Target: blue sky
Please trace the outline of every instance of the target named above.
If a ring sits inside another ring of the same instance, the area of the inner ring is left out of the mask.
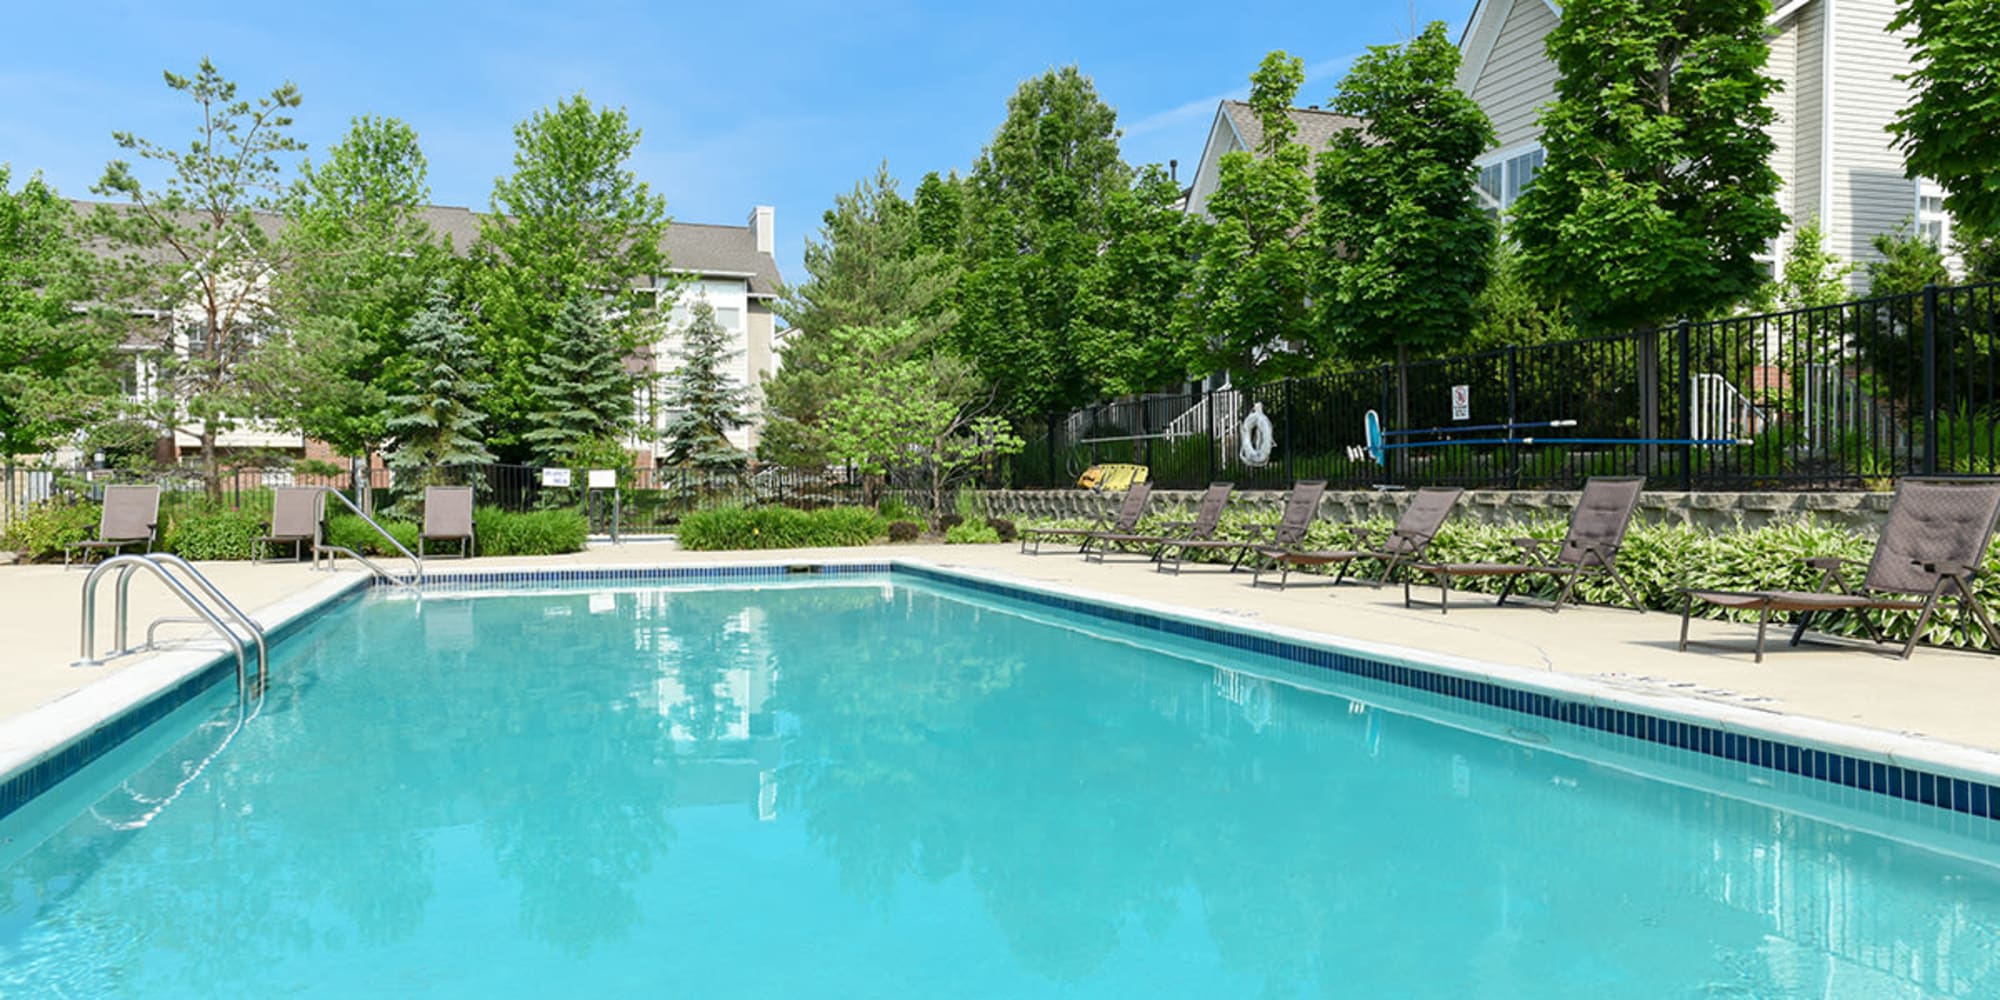
[[[1371,45],[1403,41],[1415,24],[1444,19],[1458,37],[1473,0],[1187,4],[942,3],[704,4],[454,2],[160,3],[73,1],[19,5],[6,16],[13,43],[0,70],[0,157],[19,178],[38,169],[67,195],[83,198],[116,151],[110,134],[119,128],[175,145],[193,134],[192,105],[162,85],[161,70],[190,73],[204,54],[250,95],[290,79],[305,96],[296,133],[316,151],[337,140],[352,115],[397,116],[415,125],[429,160],[434,201],[484,210],[494,178],[511,170],[512,127],[534,111],[580,90],[597,102],[625,107],[645,133],[633,165],[683,221],[740,224],[755,203],[776,205],[780,264],[788,280],[801,280],[801,247],[834,197],[886,160],[907,194],[925,171],[968,168],[1003,117],[1006,100],[1021,81],[1049,67],[1077,63],[1119,113],[1126,159],[1135,164],[1180,159],[1184,180],[1199,152],[1218,99],[1247,93],[1247,77],[1266,51],[1282,47],[1309,66],[1301,104],[1326,103],[1349,59]]]

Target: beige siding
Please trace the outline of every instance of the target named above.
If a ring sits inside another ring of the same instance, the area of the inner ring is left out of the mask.
[[[1788,172],[1783,164],[1779,168],[1790,188],[1790,213],[1795,223],[1818,218],[1823,228],[1832,226],[1835,220],[1823,217],[1822,182],[1824,103],[1823,74],[1824,4],[1822,0],[1808,5],[1785,26],[1784,35],[1790,37],[1795,74],[1791,79],[1791,100],[1796,116],[1792,131],[1794,145]]]
[[[754,415],[753,423],[744,429],[743,447],[754,448],[761,438],[762,420],[762,382],[775,372],[774,355],[774,316],[767,301],[753,299],[748,304],[745,318],[747,378],[744,384],[753,396],[746,410]]]
[[[1795,203],[1798,147],[1796,87],[1797,69],[1797,33],[1788,25],[1770,40],[1770,56],[1767,72],[1781,84],[1770,100],[1775,116],[1770,132],[1774,142],[1772,165],[1783,183],[1778,196],[1780,206],[1795,223],[1813,214],[1811,209]],[[1789,240],[1780,238],[1780,253]]]
[[[1553,98],[1558,72],[1546,52],[1545,37],[1557,25],[1557,17],[1543,0],[1514,0],[1471,95],[1491,119],[1497,133],[1497,148],[1508,148],[1533,142],[1542,132],[1536,123],[1541,107]]]
[[[1908,71],[1909,61],[1903,33],[1890,33],[1886,26],[1894,14],[1894,0],[1842,0],[1832,10],[1834,39],[1833,190],[1833,213],[1841,225],[1835,250],[1857,261],[1876,257],[1870,242],[1875,235],[1898,230],[1915,215],[1916,183],[1904,176],[1904,159],[1885,129],[1908,100],[1908,87],[1894,77]]]

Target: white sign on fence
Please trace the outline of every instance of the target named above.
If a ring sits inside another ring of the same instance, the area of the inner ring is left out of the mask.
[[[617,487],[616,470],[600,469],[593,469],[588,471],[588,488],[593,489],[613,489]]]
[[[570,470],[566,468],[542,468],[541,473],[541,484],[546,487],[568,487],[571,482]]]
[[[1470,400],[1469,385],[1453,385],[1451,389],[1452,420],[1466,420],[1470,418]]]

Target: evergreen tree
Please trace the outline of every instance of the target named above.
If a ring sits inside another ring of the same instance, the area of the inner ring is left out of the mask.
[[[747,455],[728,441],[727,432],[747,425],[746,392],[722,368],[736,353],[729,348],[729,335],[715,320],[713,307],[705,301],[697,301],[691,309],[692,321],[681,335],[677,365],[668,382],[663,405],[670,415],[663,431],[663,458],[668,465],[691,468],[708,474],[734,474],[744,467]]]
[[[1477,103],[1456,88],[1459,54],[1442,22],[1434,22],[1407,45],[1373,47],[1357,61],[1341,83],[1332,109],[1367,122],[1366,131],[1351,129],[1336,134],[1318,162],[1316,299],[1326,340],[1352,359],[1379,359],[1415,351],[1432,353],[1459,347],[1474,323],[1479,297],[1490,276],[1496,235],[1494,222],[1475,201],[1476,159],[1494,139],[1493,129]]]
[[[412,355],[423,360],[410,393],[390,397],[392,415],[385,426],[396,442],[388,464],[396,472],[397,507],[407,511],[421,496],[424,486],[452,484],[444,469],[492,462],[495,458],[484,446],[482,425],[485,418],[478,401],[488,387],[480,378],[485,364],[472,334],[466,329],[441,282],[435,282],[425,306],[411,318],[402,335]]]
[[[1547,160],[1516,206],[1508,228],[1532,280],[1551,293],[1564,294],[1579,324],[1590,330],[1616,330],[1721,311],[1752,295],[1767,279],[1768,269],[1755,259],[1779,234],[1786,218],[1775,200],[1780,179],[1771,166],[1774,79],[1767,74],[1766,3],[1635,0],[1570,0],[1547,43],[1559,73],[1555,100],[1541,112]]]
[[[638,378],[624,367],[625,351],[619,334],[605,325],[603,303],[591,296],[579,295],[569,298],[556,313],[547,351],[526,366],[534,391],[525,439],[536,462],[546,466],[570,467],[596,464],[620,449],[619,440],[632,426]]]

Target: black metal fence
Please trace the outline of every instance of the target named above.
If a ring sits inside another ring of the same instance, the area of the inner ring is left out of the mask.
[[[1279,381],[1253,387],[1151,395],[1103,403],[1022,427],[1027,446],[1011,464],[1009,481],[1017,488],[1068,487],[1090,465],[1111,462],[1146,464],[1156,485],[1186,489],[1224,478],[1247,488],[1283,488],[1296,479],[1324,479],[1340,487],[1443,485],[1498,488],[1572,487],[1591,475],[1644,474],[1660,489],[1875,488],[1904,475],[2000,472],[2000,283],[1988,283],[1634,332],[1626,335],[1552,343]],[[1275,448],[1263,464],[1245,462],[1239,431],[1254,407],[1270,420]],[[1381,465],[1352,452],[1364,442],[1364,415],[1372,409],[1395,435]],[[1563,427],[1470,428],[1561,422]]]

